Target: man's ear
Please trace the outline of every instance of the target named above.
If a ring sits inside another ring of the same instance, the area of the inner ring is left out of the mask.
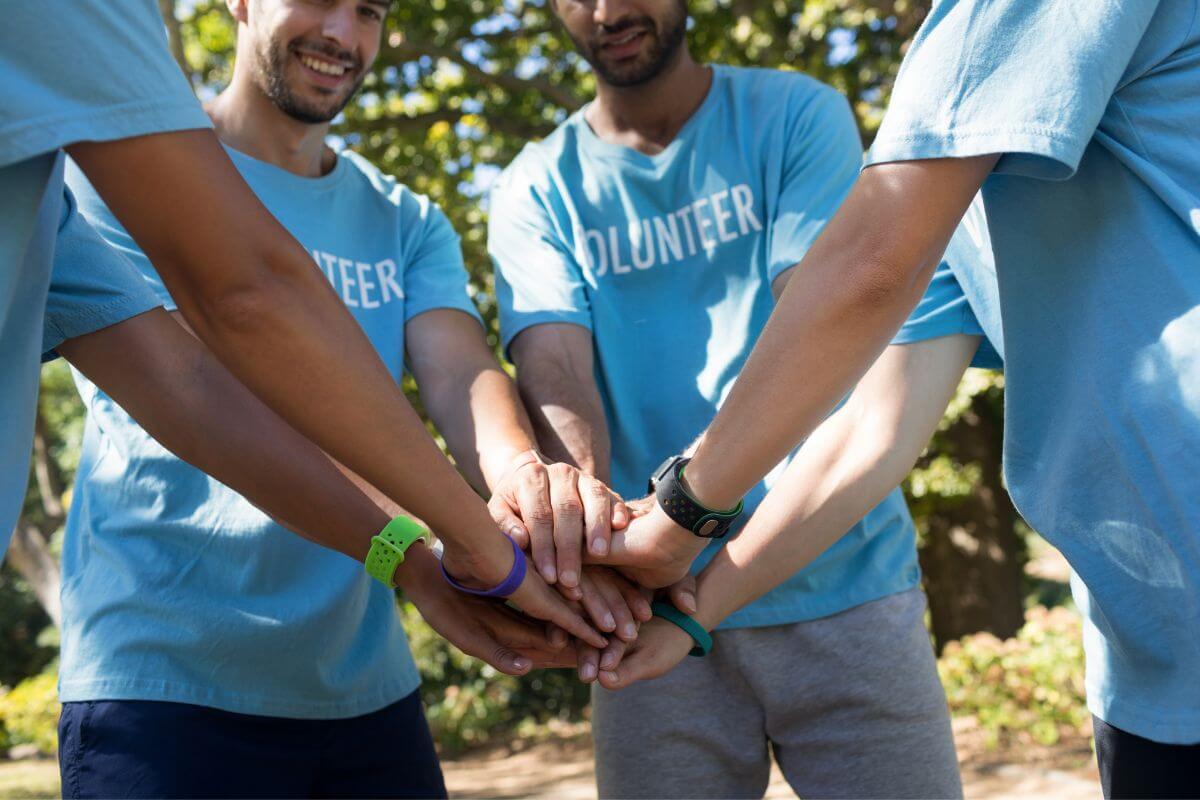
[[[226,0],[227,7],[234,20],[240,24],[246,24],[248,21],[248,7],[251,0]]]

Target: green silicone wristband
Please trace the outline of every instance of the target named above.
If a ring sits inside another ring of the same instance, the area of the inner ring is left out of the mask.
[[[412,519],[402,516],[396,516],[371,541],[371,546],[364,565],[368,574],[390,588],[395,589],[394,576],[396,568],[404,562],[406,550],[418,541],[424,541],[428,544],[428,531]]]
[[[680,628],[693,639],[695,646],[689,651],[689,655],[699,657],[705,656],[711,651],[713,644],[712,636],[699,623],[670,604],[661,602],[656,602],[651,605],[653,615],[664,619]]]

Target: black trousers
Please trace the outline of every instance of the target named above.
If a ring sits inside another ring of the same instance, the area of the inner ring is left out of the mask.
[[[1093,722],[1097,754],[1103,791],[1106,798],[1200,798],[1200,744],[1178,745],[1160,743],[1120,730],[1093,716]]]

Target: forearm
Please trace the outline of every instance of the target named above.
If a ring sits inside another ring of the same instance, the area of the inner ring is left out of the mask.
[[[758,509],[739,536],[722,549],[697,577],[697,619],[710,630],[732,613],[766,593],[814,561],[903,480],[917,455],[892,449],[881,450],[869,427],[856,428],[851,418],[837,420],[835,415],[812,436]]]
[[[252,391],[315,444],[428,522],[447,542],[490,551],[503,561],[503,543],[483,504],[441,454],[363,334],[303,250],[256,200],[210,133],[190,132],[73,146],[72,153],[102,196],[158,269],[184,315],[221,361]]]
[[[373,537],[386,523],[389,517],[340,473],[325,454],[291,428],[252,395],[197,341],[161,311],[153,311],[96,333],[68,341],[59,348],[65,358],[123,407],[150,435],[182,459],[228,485],[293,531],[362,562]]]
[[[847,200],[800,263],[743,371],[688,467],[687,482],[698,499],[714,509],[731,506],[816,427],[880,353],[921,296],[961,216],[994,163],[993,157],[880,165],[864,171]]]
[[[927,445],[979,344],[979,336],[954,335],[889,347],[866,374],[844,406],[822,424],[805,443],[739,536],[720,551],[700,575],[697,597],[703,624],[715,625],[733,611],[759,597],[811,563],[899,485]]]
[[[607,483],[610,479],[610,461],[611,455],[609,435],[601,401],[591,374],[584,379],[573,371],[552,361],[529,359],[518,372],[518,388],[529,414],[540,448],[550,459],[571,464]]]
[[[479,490],[489,492],[495,488],[518,454],[536,447],[531,425],[512,381],[489,354],[473,363],[458,364],[450,371],[420,381],[422,397],[436,427],[442,434],[459,468]]]

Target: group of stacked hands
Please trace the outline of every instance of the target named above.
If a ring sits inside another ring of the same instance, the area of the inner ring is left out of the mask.
[[[637,639],[644,623],[660,618],[653,637],[645,639],[638,650],[655,665],[651,674],[639,669],[640,679],[663,673],[687,653],[706,654],[712,645],[711,635],[690,616],[697,612],[695,577],[688,575],[688,567],[708,542],[724,536],[741,512],[741,503],[727,511],[709,511],[690,496],[682,477],[688,458],[672,457],[649,480],[650,495],[627,502],[597,478],[563,462],[552,463],[532,449],[514,457],[487,505],[493,518],[511,542],[511,565],[499,579],[502,558],[492,565],[442,552],[441,575],[456,590],[480,598],[472,619],[478,627],[474,638],[449,637],[467,651],[508,674],[523,674],[533,668],[577,666],[581,679],[614,688],[624,685],[618,667]],[[365,565],[371,576],[394,587],[396,570],[414,545],[430,544],[427,530],[407,516],[399,515],[374,538]],[[512,601],[507,607],[498,606],[497,600]]]

